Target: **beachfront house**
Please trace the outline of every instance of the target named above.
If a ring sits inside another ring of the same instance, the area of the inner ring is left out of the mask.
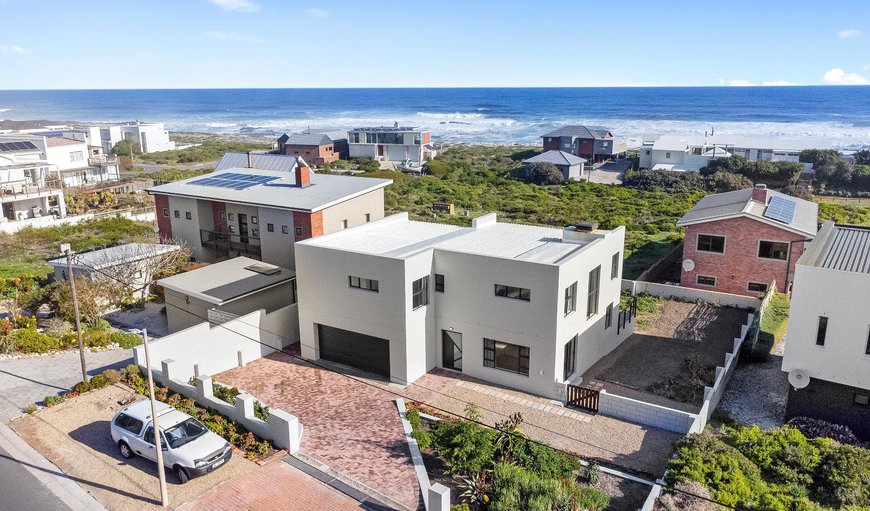
[[[147,191],[155,197],[157,222],[161,239],[184,241],[196,260],[211,262],[238,256],[245,256],[290,269],[295,269],[294,244],[299,241],[355,226],[382,218],[384,214],[384,189],[393,180],[321,174],[312,172],[304,160],[291,156],[235,153],[225,156],[226,164],[220,165],[213,173],[151,187]]]
[[[785,292],[792,281],[796,262],[817,232],[818,204],[767,189],[766,185],[760,184],[753,188],[709,195],[703,198],[677,222],[677,226],[685,228],[680,281],[681,286],[752,296],[763,295],[774,280],[778,291]]]
[[[348,148],[347,133],[342,131],[332,131],[330,132],[308,132],[289,134],[284,134],[277,139],[277,152],[281,154],[299,156],[312,165],[319,165],[341,159],[349,158]]]
[[[565,181],[573,180],[578,181],[582,179],[585,164],[587,160],[566,152],[558,150],[549,150],[523,161],[526,166],[526,177],[530,176],[532,165],[538,163],[548,163],[554,165],[562,174]]]
[[[20,136],[0,136],[0,204],[2,211],[0,222],[13,222],[53,215],[59,217],[66,217],[66,208],[62,185],[56,174],[56,167],[45,160],[44,149],[34,137]]]
[[[805,149],[822,148],[816,139],[796,140],[773,138],[750,137],[733,135],[685,136],[666,135],[657,137],[647,137],[639,150],[640,168],[659,170],[696,171],[706,166],[712,159],[727,158],[733,156],[739,156],[751,161],[760,160],[798,162],[801,151]],[[808,170],[812,167],[807,163]]]
[[[590,127],[579,125],[566,125],[543,135],[543,151],[563,151],[593,162],[597,162],[618,159],[619,155],[626,152],[625,144],[614,139],[612,132],[606,128],[598,127]]]
[[[349,158],[370,158],[380,161],[421,163],[434,158],[436,153],[431,143],[431,135],[429,131],[411,127],[402,127],[397,124],[392,127],[379,127],[357,128],[347,131]]]
[[[870,303],[870,229],[864,227],[842,226],[829,222],[824,224],[797,263],[788,321],[788,337],[782,362],[782,370],[789,373],[790,386],[785,418],[810,417],[848,426],[861,440],[870,441],[870,315],[867,308]]]
[[[494,213],[473,219],[471,228],[409,220],[406,212],[364,225],[297,244],[297,265],[301,348],[303,357],[336,362],[378,374],[400,385],[411,383],[431,369],[439,367],[539,395],[564,400],[567,384],[576,384],[591,365],[618,346],[630,333],[631,328],[618,329],[624,229],[600,230],[593,223],[559,229],[498,222]]]

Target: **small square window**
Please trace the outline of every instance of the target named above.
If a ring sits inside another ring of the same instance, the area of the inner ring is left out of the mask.
[[[230,221],[234,221],[235,219],[235,214],[233,213],[228,213],[228,218]]]
[[[185,212],[185,218],[188,220],[192,220],[192,216],[191,212]]]
[[[363,216],[365,216],[365,222],[370,222],[371,218],[371,214],[369,213],[367,213]]]
[[[229,232],[231,233],[235,233],[236,231],[236,226],[232,225],[230,225],[229,228]]]
[[[289,226],[285,225],[282,225],[282,233],[285,234],[289,234]]]
[[[162,211],[163,216],[165,217],[169,217],[170,215],[169,209],[167,208],[163,208]]]
[[[343,229],[347,229],[348,227],[348,220],[345,219],[341,221],[342,230]]]
[[[222,220],[226,220],[226,212],[222,211],[221,213],[220,211],[219,218]]]
[[[698,275],[696,281],[698,285],[701,285],[715,287],[716,283],[716,278],[708,276],[702,276]]]
[[[180,218],[180,211],[178,210],[174,210],[174,217],[176,218]]]
[[[866,407],[870,406],[870,395],[864,394],[855,394],[853,398],[853,404],[857,406],[861,406]]]
[[[251,231],[251,235],[256,237],[257,236],[259,235],[259,229],[257,228],[252,228]]]
[[[300,227],[296,227],[295,230],[295,235],[300,237],[303,236],[303,229]]]
[[[267,223],[267,232],[274,232],[274,224],[272,223]]]
[[[252,224],[257,224],[258,222],[258,217],[256,216],[251,216],[251,220]]]

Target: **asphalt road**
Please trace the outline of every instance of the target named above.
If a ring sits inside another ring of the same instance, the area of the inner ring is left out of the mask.
[[[53,511],[57,510],[68,511],[68,507],[20,463],[10,456],[6,450],[0,447],[0,495],[0,510],[31,511]]]

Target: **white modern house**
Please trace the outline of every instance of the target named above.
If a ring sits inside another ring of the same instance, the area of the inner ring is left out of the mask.
[[[798,162],[801,151],[806,149],[827,148],[819,146],[819,142],[813,139],[799,140],[772,138],[759,138],[734,135],[682,136],[665,135],[644,140],[639,150],[640,168],[682,171],[696,171],[707,165],[711,159],[726,158],[732,156],[740,156],[752,161],[757,160]]]
[[[349,158],[371,158],[381,161],[400,162],[407,161],[421,163],[435,157],[435,151],[430,139],[430,132],[413,127],[402,127],[397,124],[392,127],[378,127],[356,128],[348,131],[347,135]]]
[[[52,136],[50,137],[42,137],[41,143],[44,148],[45,159],[55,167],[59,176],[63,181],[64,186],[71,188],[96,185],[109,182],[118,181],[120,177],[118,157],[110,153],[104,154],[100,146],[90,146],[83,140],[61,136]]]
[[[863,440],[870,440],[870,228],[837,225],[830,221],[824,224],[797,264],[788,323],[788,337],[781,369],[789,374],[790,388],[786,417],[807,416],[849,426]]]
[[[433,368],[441,367],[506,386],[557,399],[565,399],[566,384],[579,384],[582,375],[589,367],[620,344],[633,329],[618,329],[624,227],[604,232],[591,223],[559,229],[498,222],[494,213],[474,219],[471,228],[413,221],[404,212],[359,227],[298,243],[296,253],[301,351],[305,358],[327,360],[377,373],[399,384],[410,384]]]
[[[39,144],[39,140],[33,140],[29,137],[13,136],[0,136],[0,204],[2,211],[0,222],[18,221],[50,215],[66,217],[66,208],[62,185],[56,177],[56,166],[45,160],[43,147]]]

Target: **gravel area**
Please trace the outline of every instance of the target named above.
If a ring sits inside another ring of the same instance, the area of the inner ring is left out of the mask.
[[[105,315],[105,319],[114,326],[122,328],[130,328],[147,329],[150,338],[156,338],[168,335],[168,327],[166,314],[164,312],[165,305],[160,303],[147,302],[144,309],[134,308],[123,310],[116,310]]]
[[[129,397],[130,392],[118,386],[108,387],[87,393],[56,406],[11,422],[10,427],[22,438],[92,495],[106,508],[115,511],[161,510],[156,464],[139,456],[125,461],[118,452],[109,432],[109,422],[116,411],[120,409],[119,400]],[[258,465],[234,455],[225,466],[203,477],[194,479],[182,486],[172,474],[167,476],[170,502],[173,507],[195,499],[218,484],[235,476],[255,469]]]
[[[787,374],[781,370],[785,340],[775,346],[770,358],[767,362],[754,364],[742,363],[737,366],[717,409],[728,413],[735,421],[745,425],[756,424],[764,430],[783,426],[789,385]]]

